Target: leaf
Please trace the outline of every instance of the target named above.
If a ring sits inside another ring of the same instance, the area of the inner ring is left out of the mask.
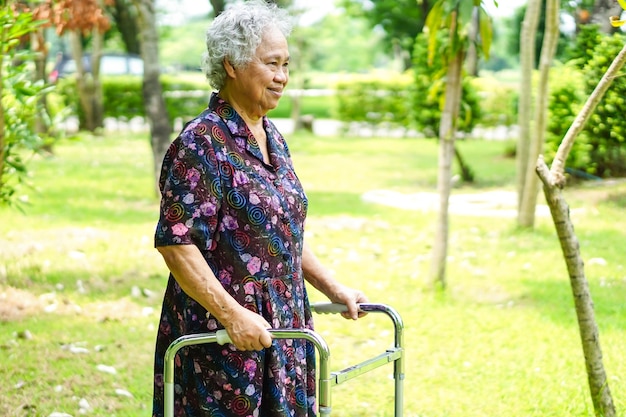
[[[427,16],[425,23],[429,30],[428,37],[429,37],[428,48],[428,61],[430,65],[434,58],[436,49],[437,39],[437,34],[441,25],[443,16],[443,0],[440,0],[435,3],[430,11]]]
[[[626,10],[626,0],[618,0],[619,5],[624,9]]]
[[[493,35],[492,22],[490,17],[481,6],[480,10],[479,23],[479,27],[481,42],[481,48],[485,59],[489,59],[490,49],[492,42]]]
[[[615,27],[619,27],[623,26],[626,22],[626,20],[620,20],[619,16],[611,16],[610,18],[610,22],[611,26]],[[622,0],[620,1],[624,1],[626,0]]]

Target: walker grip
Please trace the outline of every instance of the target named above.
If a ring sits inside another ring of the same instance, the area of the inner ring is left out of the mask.
[[[223,345],[228,343],[232,343],[232,341],[229,336],[226,330],[225,329],[221,329],[216,331],[216,340],[219,345]]]
[[[347,305],[337,303],[324,302],[322,303],[316,303],[311,305],[312,311],[313,309],[316,313],[323,314],[337,314],[349,311],[347,310]]]

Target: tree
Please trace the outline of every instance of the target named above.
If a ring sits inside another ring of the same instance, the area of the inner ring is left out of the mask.
[[[145,111],[150,124],[151,144],[153,156],[154,178],[155,191],[158,190],[158,182],[162,160],[170,144],[170,136],[172,129],[169,120],[160,82],[160,69],[158,49],[158,37],[155,14],[154,0],[133,0],[137,9],[138,25],[140,32],[142,58],[144,62],[144,75],[142,88]]]
[[[520,44],[520,58],[521,74],[520,91],[518,107],[518,117],[519,135],[516,154],[517,174],[518,213],[520,211],[521,205],[521,198],[524,192],[526,177],[525,173],[529,159],[530,145],[530,138],[532,102],[532,80],[536,51],[534,40],[537,32],[540,10],[541,0],[529,0],[522,25]]]
[[[437,283],[442,288],[446,287],[445,271],[447,252],[449,223],[448,218],[448,209],[452,183],[452,164],[455,147],[456,126],[460,107],[462,86],[462,73],[464,57],[468,48],[469,36],[469,30],[472,24],[472,16],[475,8],[479,7],[480,15],[479,19],[481,50],[488,57],[492,34],[491,21],[489,17],[482,7],[482,0],[475,0],[471,2],[460,0],[437,0],[428,14],[426,22],[429,32],[429,60],[434,59],[439,30],[444,29],[447,33],[447,43],[443,54],[446,82],[445,100],[440,124],[439,139],[438,180],[439,206],[429,277],[430,282],[434,287]]]
[[[139,34],[138,21],[131,0],[114,0],[114,4],[106,9],[111,15],[115,23],[115,28],[120,34],[126,50],[129,53],[140,55],[141,49],[139,38]]]
[[[226,0],[209,0],[212,7],[214,16],[217,16],[224,11],[226,4]]]
[[[615,58],[591,94],[566,133],[560,145],[550,168],[546,164],[542,157],[538,158],[536,170],[543,184],[544,193],[549,206],[567,267],[575,305],[591,396],[596,417],[615,417],[616,412],[603,363],[598,327],[596,322],[592,299],[585,273],[579,245],[569,213],[569,207],[562,194],[566,178],[564,172],[567,158],[577,136],[582,130],[613,81],[626,62],[626,44]],[[620,21],[618,16],[611,19],[613,25],[618,26],[623,25],[626,21]],[[626,0],[619,0],[620,6],[626,10]]]
[[[405,68],[410,68],[413,56],[415,39],[423,30],[427,16],[433,3],[433,0],[357,0],[342,0],[341,4],[346,8],[348,14],[360,17],[366,17],[372,28],[382,28],[385,35],[384,39],[387,50],[398,56],[398,49],[404,53]]]
[[[105,5],[112,5],[111,0],[46,0],[51,10],[50,19],[58,35],[69,33],[72,56],[76,64],[76,81],[80,104],[84,114],[84,128],[88,130],[93,131],[103,126],[102,88],[100,80],[100,59],[103,48],[103,35],[110,27],[110,23],[104,12]],[[89,69],[85,67],[82,36],[90,36],[92,45]]]
[[[518,169],[523,169],[517,173],[518,178],[525,175],[525,179],[518,180],[518,200],[519,204],[518,211],[518,225],[522,227],[532,227],[534,223],[537,200],[537,195],[539,191],[539,181],[534,172],[535,162],[540,154],[545,143],[549,94],[549,78],[550,70],[556,51],[559,35],[559,0],[546,0],[546,22],[541,51],[540,66],[540,77],[538,85],[534,116],[533,134],[528,147],[528,151],[518,154]],[[532,100],[532,89],[523,90],[529,86],[524,85],[520,92],[520,97],[527,95],[525,104],[529,104]],[[532,9],[542,0],[531,0],[527,11],[536,12]],[[520,144],[525,145],[526,138],[522,138],[520,134]],[[523,120],[527,128],[530,123],[530,120]]]

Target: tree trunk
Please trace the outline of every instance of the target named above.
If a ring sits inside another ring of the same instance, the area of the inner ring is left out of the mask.
[[[556,51],[559,35],[559,0],[547,0],[546,9],[545,28],[540,60],[540,78],[537,90],[537,102],[535,107],[534,126],[534,134],[531,139],[527,162],[527,166],[524,171],[526,178],[521,198],[521,203],[518,213],[518,225],[522,227],[533,227],[539,188],[539,180],[535,172],[536,161],[540,154],[545,142],[549,95],[549,80],[550,70]]]
[[[35,65],[34,81],[46,81],[46,75],[47,48],[45,46],[45,36],[43,28],[40,27],[31,33],[31,50],[36,53],[34,61]],[[47,94],[41,94],[37,101],[37,113],[35,119],[35,130],[38,135],[43,138],[49,135],[51,128],[48,117]],[[49,154],[53,153],[52,145],[50,141],[45,141],[42,145],[41,150]]]
[[[517,189],[518,199],[518,213],[522,204],[522,197],[524,193],[526,181],[526,172],[528,165],[529,158],[530,140],[531,120],[533,96],[532,80],[535,58],[535,38],[537,31],[542,0],[529,0],[522,25],[520,44],[521,81],[519,95],[518,114],[519,136],[517,145],[516,156]]]
[[[593,304],[578,243],[569,214],[569,208],[562,195],[561,189],[565,186],[565,163],[576,138],[615,78],[626,62],[626,46],[624,46],[598,84],[568,130],[558,149],[550,170],[549,170],[540,156],[537,165],[537,172],[544,185],[544,192],[549,205],[568,271],[575,305],[589,386],[596,417],[615,417],[616,413],[603,363],[598,327],[596,322]]]
[[[480,20],[479,8],[474,7],[472,14],[472,19],[469,34],[469,44],[465,61],[465,65],[467,74],[473,77],[477,77],[479,73],[478,41],[478,37]]]
[[[225,0],[210,0],[210,3],[212,7],[215,18],[216,17],[224,11],[225,7]]]
[[[138,10],[138,19],[142,51],[142,56],[144,63],[143,95],[145,111],[149,121],[153,159],[154,190],[158,193],[158,183],[162,161],[169,146],[172,128],[162,92],[162,86],[160,82],[160,72],[158,48],[158,37],[154,6],[154,0],[133,0]]]
[[[457,146],[454,146],[454,152],[455,158],[458,163],[461,174],[461,178],[464,182],[468,183],[472,183],[475,179],[475,175],[472,169],[465,161]]]
[[[140,55],[141,53],[141,48],[138,36],[139,30],[137,26],[137,20],[132,14],[130,0],[115,0],[114,7],[111,8],[115,25],[120,33],[127,52],[130,53]]]
[[[93,132],[99,128],[103,127],[103,122],[102,91],[99,76],[100,57],[102,52],[102,35],[95,30],[93,32],[93,49],[91,59],[91,72],[88,72],[84,65],[83,57],[84,53],[81,40],[80,35],[77,31],[70,31],[69,34],[72,56],[76,64],[76,81],[79,100],[84,117],[80,120],[81,124],[80,128]]]
[[[603,364],[598,328],[595,317],[594,308],[587,280],[585,276],[584,265],[580,252],[579,243],[575,234],[573,225],[569,216],[569,207],[564,198],[561,189],[550,185],[550,172],[541,157],[537,167],[537,172],[544,184],[544,192],[558,236],[568,271],[575,305],[590,390],[596,416],[601,417],[612,417],[616,415],[615,410]]]
[[[447,254],[449,221],[448,220],[448,207],[452,184],[452,165],[455,149],[456,124],[459,112],[462,89],[462,71],[464,51],[460,50],[453,58],[448,67],[446,81],[446,91],[444,108],[441,117],[439,136],[438,188],[439,200],[439,207],[435,233],[429,277],[429,283],[432,288],[438,286],[443,290],[446,286],[446,278],[445,273]]]
[[[93,87],[93,96],[92,100],[93,112],[93,123],[96,129],[104,127],[104,115],[103,92],[100,73],[101,59],[104,46],[104,35],[94,28],[92,36],[91,72]]]

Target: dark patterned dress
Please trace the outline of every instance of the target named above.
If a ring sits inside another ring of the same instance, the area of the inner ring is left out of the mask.
[[[208,109],[186,126],[172,144],[164,159],[160,181],[162,197],[155,239],[156,246],[191,244],[197,245],[211,269],[227,291],[243,306],[262,315],[275,328],[313,328],[302,270],[303,231],[307,207],[307,199],[293,168],[286,142],[269,120],[264,118],[270,164],[265,164],[258,144],[243,120],[229,104],[213,93]],[[238,351],[231,345],[206,344],[184,348],[177,355],[175,365],[175,416],[239,417],[315,416],[315,351],[310,341],[273,340],[273,347],[258,352]],[[153,416],[163,416],[163,357],[169,344],[181,335],[214,331],[225,327],[184,292],[170,274],[164,297],[156,344]]]

